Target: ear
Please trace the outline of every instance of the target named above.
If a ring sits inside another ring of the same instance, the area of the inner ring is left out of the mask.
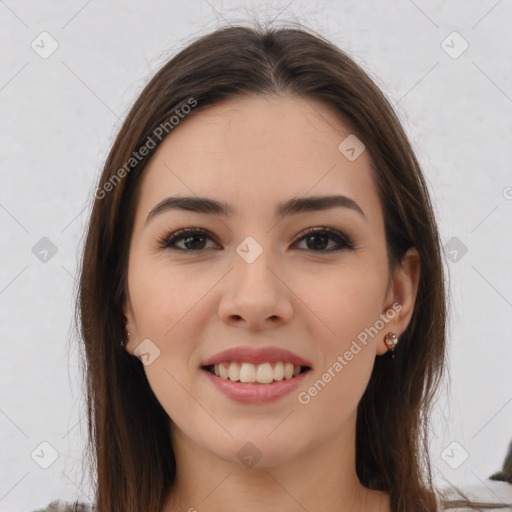
[[[132,355],[135,355],[134,350],[137,345],[137,341],[139,338],[136,325],[135,318],[132,305],[131,300],[127,292],[123,308],[123,311],[125,319],[125,334],[130,334],[127,338],[128,342],[125,347],[128,352]]]
[[[397,268],[391,277],[386,296],[383,303],[383,309],[382,314],[390,318],[381,332],[377,347],[377,354],[384,354],[389,350],[384,342],[384,337],[387,332],[395,332],[398,337],[405,331],[413,315],[419,282],[420,272],[420,258],[417,249],[413,247],[408,250],[402,259],[401,263]]]

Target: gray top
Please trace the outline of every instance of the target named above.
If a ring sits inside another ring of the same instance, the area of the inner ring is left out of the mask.
[[[92,504],[83,502],[68,502],[60,500],[55,500],[48,504],[45,508],[32,511],[35,512],[96,512],[96,508]]]

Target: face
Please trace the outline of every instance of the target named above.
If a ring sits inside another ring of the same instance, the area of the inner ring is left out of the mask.
[[[146,168],[142,178],[130,248],[125,312],[130,340],[126,349],[132,354],[140,354],[152,390],[172,421],[173,432],[207,454],[238,464],[244,464],[242,448],[260,457],[259,466],[270,466],[294,459],[340,432],[353,416],[370,378],[376,356],[387,351],[382,338],[388,331],[403,332],[410,318],[416,280],[410,272],[389,276],[383,215],[372,174],[370,155],[364,150],[354,161],[338,149],[351,130],[323,104],[287,96],[258,96],[232,100],[213,106],[183,121],[160,146]],[[207,198],[221,206],[201,203],[171,204],[166,198]],[[324,196],[345,196],[328,203],[303,201]]]

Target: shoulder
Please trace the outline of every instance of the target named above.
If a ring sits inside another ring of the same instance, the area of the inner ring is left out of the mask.
[[[501,510],[512,510],[512,487],[509,483],[487,479],[480,484],[463,485],[461,490],[464,494],[471,502],[481,504],[476,510],[487,510],[501,508]],[[445,510],[440,501],[446,500],[458,502],[456,506],[447,507],[454,512],[462,512],[473,511],[476,509],[469,506],[453,486],[448,488],[440,489],[440,493],[437,497],[439,510]]]
[[[74,501],[76,502],[68,502],[61,500],[54,500],[45,507],[44,508],[32,511],[33,512],[96,512],[96,508],[92,504],[84,502]]]

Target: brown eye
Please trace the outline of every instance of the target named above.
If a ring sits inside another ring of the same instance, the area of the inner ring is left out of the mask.
[[[318,249],[324,249],[328,246],[330,237],[327,235],[319,233],[312,234],[314,235],[309,235],[305,238],[308,248],[317,250]]]
[[[310,228],[304,232],[301,233],[297,241],[305,240],[307,248],[315,252],[328,252],[345,249],[353,249],[353,244],[349,237],[329,227],[320,227],[316,228]],[[327,249],[330,241],[334,241],[337,246]]]
[[[207,241],[212,239],[208,232],[206,230],[198,228],[184,228],[167,234],[158,240],[158,247],[162,249],[168,249],[187,252],[200,251],[206,248]],[[177,242],[182,242],[183,246],[179,247]]]

